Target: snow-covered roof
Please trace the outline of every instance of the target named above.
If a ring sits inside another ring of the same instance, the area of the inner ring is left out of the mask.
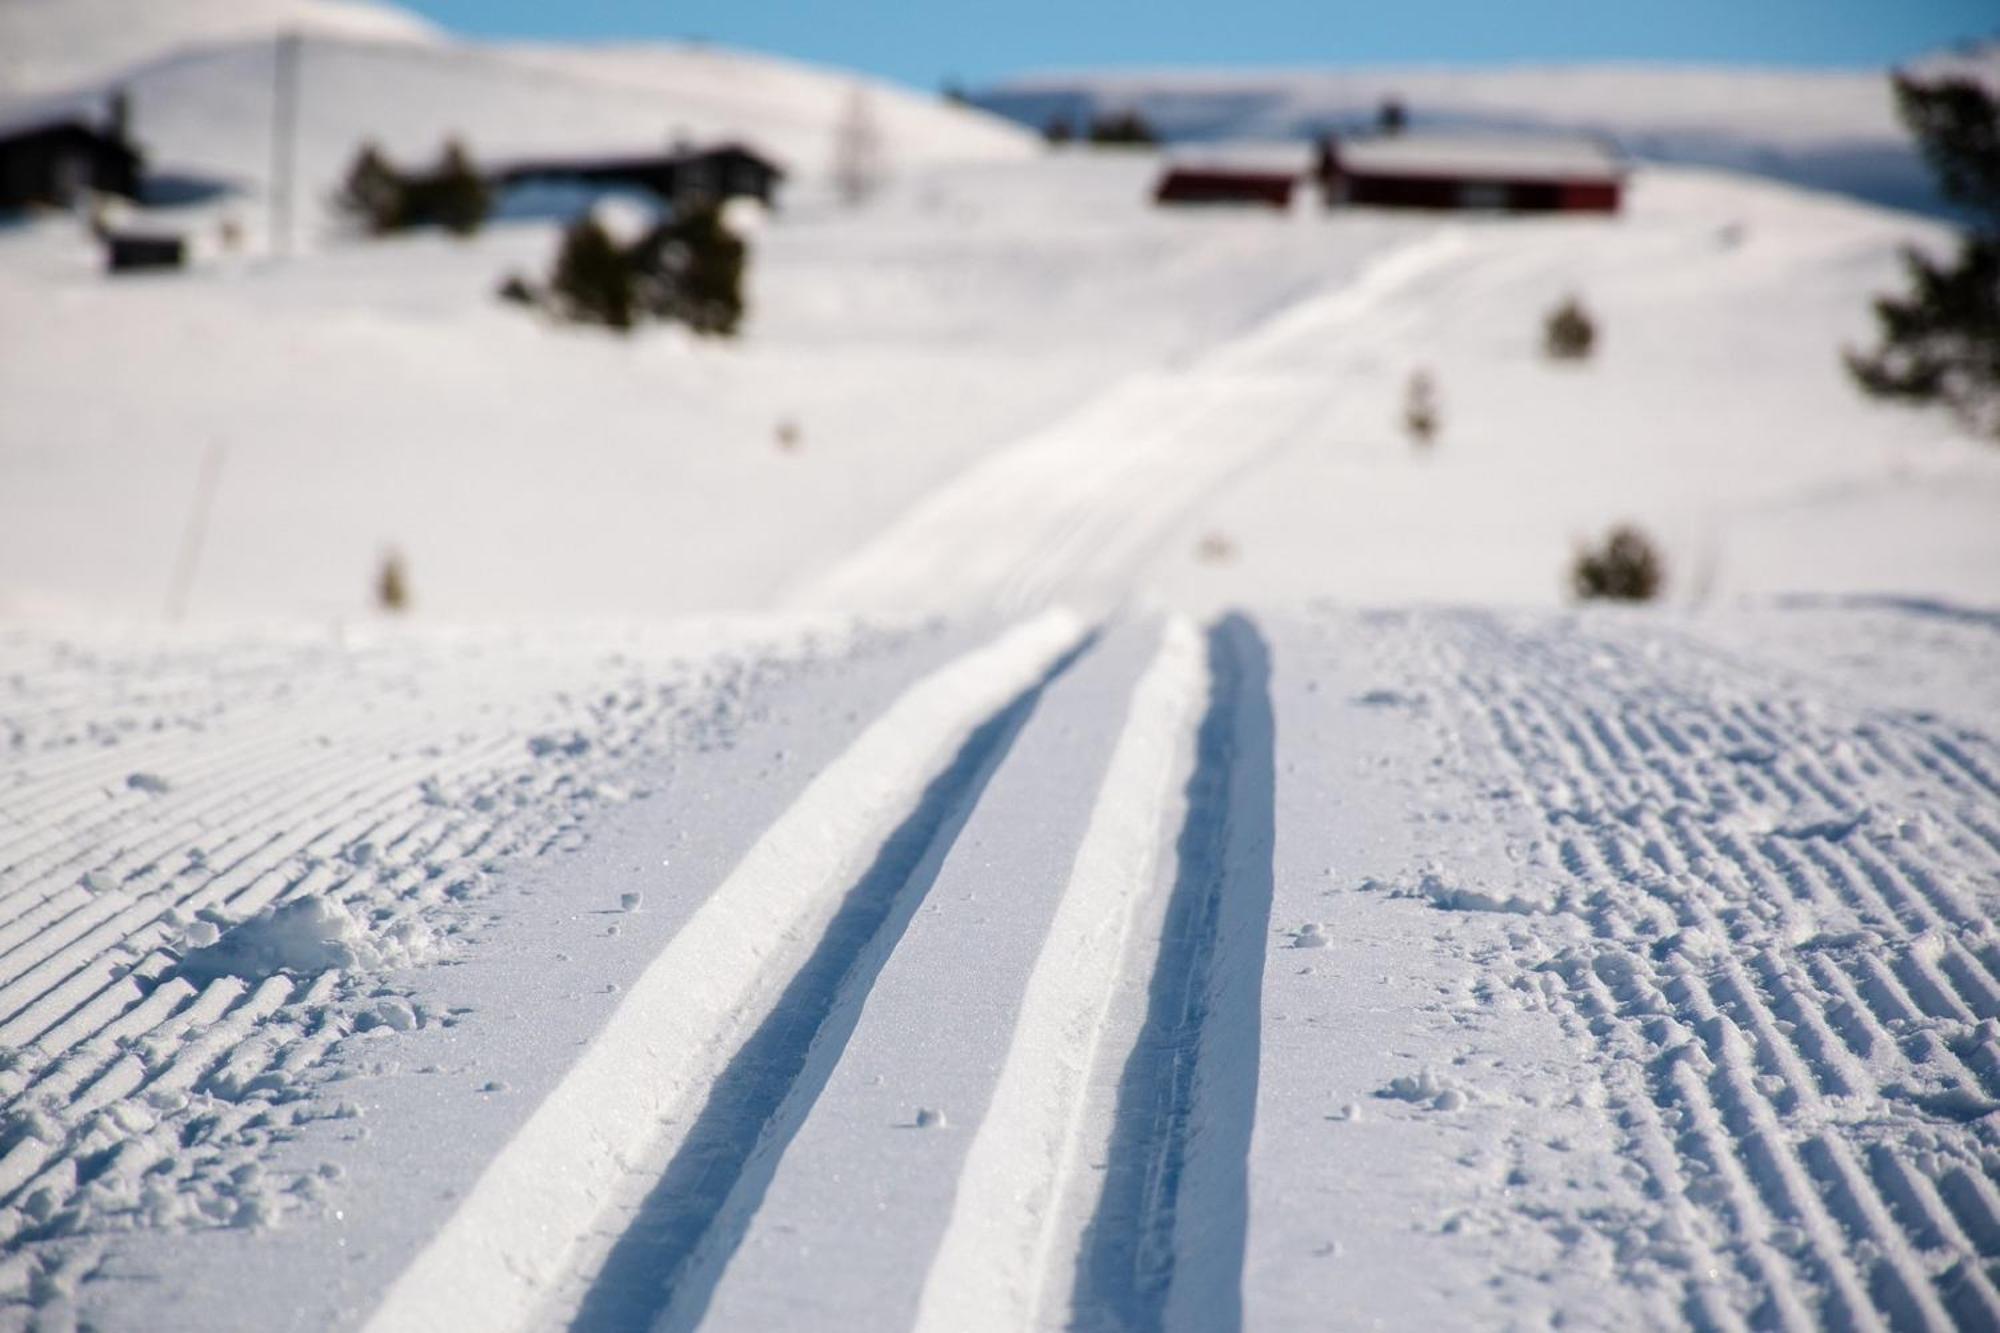
[[[1350,173],[1521,179],[1562,179],[1616,177],[1622,173],[1622,161],[1615,149],[1606,143],[1586,137],[1474,133],[1444,134],[1410,132],[1338,141],[1339,166]]]
[[[76,123],[103,129],[111,118],[105,94],[90,92],[24,99],[0,104],[0,137],[12,137],[63,124]]]
[[[1266,141],[1235,141],[1208,143],[1178,147],[1169,155],[1167,165],[1178,170],[1269,175],[1303,176],[1313,167],[1315,153],[1310,145],[1295,142],[1285,143]]]

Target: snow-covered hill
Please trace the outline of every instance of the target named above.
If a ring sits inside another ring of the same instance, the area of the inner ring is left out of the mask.
[[[410,158],[459,133],[480,153],[651,145],[678,129],[761,141],[807,178],[748,233],[750,315],[738,340],[569,327],[495,298],[504,275],[547,271],[560,223],[520,208],[470,236],[361,237],[314,217],[289,255],[260,247],[273,44],[253,34],[160,56],[126,80],[157,161],[235,191],[140,218],[196,242],[188,271],[112,278],[79,218],[39,214],[0,227],[0,1328],[204,1329],[1230,1329],[1596,1327],[1993,1329],[2000,1307],[2000,452],[1943,416],[1864,400],[1841,368],[1906,245],[1949,241],[1929,220],[1731,173],[1642,163],[1617,218],[1158,209],[1152,153],[1039,152],[1021,130],[871,84],[890,177],[859,207],[816,187],[852,77],[705,48],[496,46],[320,33],[305,41],[300,82],[310,204],[365,135]],[[1656,536],[1668,569],[1663,605],[1562,607],[1573,545],[1627,519]],[[1547,312],[1573,295],[1597,321],[1593,355],[1557,364],[1541,348]],[[1415,372],[1434,382],[1437,430],[1417,448],[1402,418]],[[408,608],[374,605],[386,547],[399,548]]]
[[[580,47],[453,40],[384,9],[352,12],[327,0],[265,0],[240,10],[191,0],[136,7],[152,18],[124,27],[114,0],[90,0],[61,22],[49,22],[38,0],[0,0],[0,17],[22,29],[21,85],[60,90],[11,100],[0,84],[0,119],[18,119],[69,105],[98,111],[114,88],[128,95],[132,130],[154,170],[182,190],[220,187],[252,198],[264,194],[272,169],[278,32],[297,35],[297,192],[308,217],[317,213],[364,141],[412,164],[428,161],[454,136],[485,161],[540,154],[647,152],[679,140],[748,142],[807,180],[826,173],[834,159],[836,131],[860,99],[890,172],[950,161],[1019,159],[1033,152],[1033,136],[997,117],[847,72],[694,43]]]
[[[1058,73],[1013,78],[978,96],[981,103],[1035,127],[1060,114],[1079,120],[1095,111],[1138,108],[1169,138],[1298,138],[1372,122],[1384,99],[1399,98],[1416,124],[1466,125],[1592,133],[1613,138],[1630,153],[1653,160],[1723,167],[1858,196],[1893,206],[1936,210],[1940,201],[1897,118],[1886,72],[1657,66],[1583,65],[1487,68],[1383,68],[1348,70],[1149,70]],[[1930,61],[1927,66],[2000,80],[2000,45]]]
[[[425,42],[439,38],[436,28],[407,11],[365,0],[0,0],[0,99],[40,95],[112,80],[130,67],[188,47],[240,39],[267,38],[282,30],[320,37]]]

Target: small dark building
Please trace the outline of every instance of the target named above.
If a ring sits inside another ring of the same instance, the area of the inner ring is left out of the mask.
[[[1277,144],[1213,145],[1175,156],[1167,165],[1153,192],[1156,205],[1256,205],[1282,210],[1290,206],[1296,186],[1308,177],[1309,157],[1304,151]]]
[[[1516,212],[1553,211],[1615,213],[1621,206],[1624,168],[1613,150],[1592,140],[1480,134],[1448,135],[1405,133],[1344,140],[1330,139],[1323,144],[1317,171],[1329,206],[1344,204],[1425,209]]]
[[[102,234],[106,252],[107,269],[114,273],[164,269],[178,269],[186,265],[185,241],[178,235],[108,231]]]
[[[1258,204],[1280,209],[1289,208],[1297,179],[1297,175],[1243,168],[1207,167],[1169,167],[1154,191],[1157,204]]]
[[[622,186],[646,190],[668,204],[719,204],[733,198],[749,198],[774,207],[777,191],[785,173],[771,161],[741,144],[724,144],[701,149],[679,148],[657,155],[619,157],[551,159],[518,163],[495,172],[496,183],[503,187],[526,184],[579,184],[604,188]]]
[[[144,158],[126,136],[125,102],[122,96],[113,98],[109,115],[99,119],[73,106],[0,124],[0,209],[19,209],[34,206],[72,207],[92,192],[138,198]]]

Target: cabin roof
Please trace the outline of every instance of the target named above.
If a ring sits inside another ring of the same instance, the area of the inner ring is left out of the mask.
[[[1167,172],[1182,171],[1207,175],[1267,178],[1276,176],[1303,177],[1311,171],[1314,161],[1314,151],[1310,145],[1298,143],[1275,143],[1266,141],[1220,142],[1178,146],[1167,156],[1164,167]]]
[[[105,96],[94,93],[69,93],[12,102],[0,107],[0,141],[12,141],[63,128],[72,127],[101,138],[110,139],[117,137]]]
[[[1407,132],[1339,140],[1336,145],[1340,170],[1352,174],[1519,180],[1615,180],[1623,175],[1622,159],[1611,145],[1585,137],[1508,134]]]

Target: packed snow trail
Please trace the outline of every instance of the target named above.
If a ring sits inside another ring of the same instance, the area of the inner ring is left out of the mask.
[[[1389,309],[1448,275],[1470,250],[1465,233],[1447,228],[1370,257],[1353,273],[1310,294],[1188,366],[1165,367],[1131,376],[1067,417],[986,459],[918,503],[909,513],[845,561],[806,583],[789,600],[801,608],[903,614],[919,608],[953,612],[982,607],[1013,614],[1051,604],[1114,608],[1128,597],[1134,573],[1173,523],[1224,483],[1344,410],[1354,410],[1353,386],[1330,366],[1329,358],[1365,356],[1380,340]]]

